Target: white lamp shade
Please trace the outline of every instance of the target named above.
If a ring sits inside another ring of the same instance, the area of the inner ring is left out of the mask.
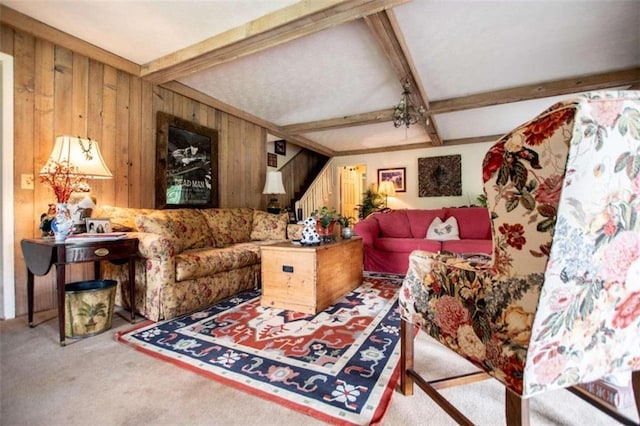
[[[382,195],[387,196],[395,196],[396,194],[395,187],[392,181],[386,180],[382,182],[381,181],[378,192]]]
[[[41,175],[47,174],[49,166],[51,162],[68,162],[69,165],[76,168],[75,174],[80,175],[92,179],[101,179],[112,178],[112,174],[103,159],[97,142],[90,139],[68,136],[60,136],[56,138],[56,142],[47,162],[40,171]]]
[[[267,172],[265,184],[263,191],[263,194],[286,194],[282,181],[282,176],[281,172]]]

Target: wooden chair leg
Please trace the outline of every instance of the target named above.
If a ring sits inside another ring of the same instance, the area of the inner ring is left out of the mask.
[[[640,370],[636,371],[632,371],[632,388],[634,395],[636,410],[638,414],[639,419],[640,417]]]
[[[413,395],[414,382],[412,377],[408,374],[408,370],[413,369],[414,353],[414,339],[415,333],[413,332],[414,326],[403,319],[401,321],[401,353],[400,366],[401,370],[400,383],[400,392],[404,395]]]
[[[505,389],[505,400],[506,424],[510,426],[530,426],[529,417],[529,400],[521,398],[520,396],[508,389]]]

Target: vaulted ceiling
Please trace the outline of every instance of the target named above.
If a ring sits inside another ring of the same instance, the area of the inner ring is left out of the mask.
[[[479,142],[495,139],[559,100],[584,91],[612,88],[640,89],[640,1],[544,1],[312,0],[299,2],[291,0],[172,1],[1,0],[0,19],[9,25],[44,37],[139,76],[266,127],[272,135],[329,155],[338,155]],[[414,100],[427,108],[426,120],[408,128],[395,128],[391,121],[393,106],[399,103],[403,82],[408,79],[412,85]]]

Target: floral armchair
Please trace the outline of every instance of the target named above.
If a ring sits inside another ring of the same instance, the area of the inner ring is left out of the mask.
[[[502,138],[486,154],[483,165],[484,188],[491,214],[494,249],[492,259],[478,255],[464,257],[418,251],[411,253],[409,268],[400,293],[402,331],[401,392],[406,395],[412,394],[415,382],[457,421],[463,423],[470,421],[438,393],[438,389],[489,377],[499,380],[506,388],[506,420],[509,425],[528,424],[528,398],[540,393],[592,381],[616,374],[631,376],[637,406],[640,410],[640,91],[590,93],[577,99],[558,103]],[[413,368],[413,342],[416,326],[481,369],[478,377],[460,377],[447,381],[425,382]]]

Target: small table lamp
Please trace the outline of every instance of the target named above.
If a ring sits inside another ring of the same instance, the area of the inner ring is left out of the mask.
[[[49,183],[59,203],[77,202],[76,211],[71,211],[76,226],[82,227],[84,217],[83,213],[85,209],[91,209],[96,205],[88,196],[90,188],[86,181],[88,179],[112,179],[112,174],[103,159],[97,142],[87,138],[67,136],[60,136],[56,138],[54,147],[47,161],[40,171],[41,181]],[[84,192],[86,196],[78,200],[70,200],[74,191]]]
[[[277,171],[270,171],[267,172],[265,184],[263,191],[263,194],[267,194],[271,195],[276,194],[286,194],[282,181],[282,176],[281,172]],[[277,198],[271,198],[266,210],[270,213],[278,214],[281,210],[280,205]]]
[[[385,197],[385,207],[387,207],[388,197],[389,196],[394,196],[396,195],[395,186],[392,181],[389,180],[381,181],[378,191],[381,195]]]

